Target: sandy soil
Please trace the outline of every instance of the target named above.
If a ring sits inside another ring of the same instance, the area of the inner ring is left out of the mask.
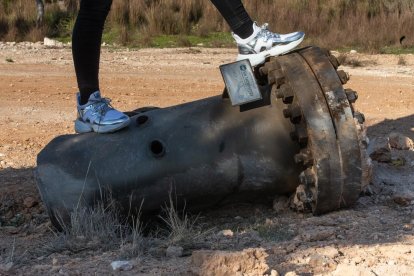
[[[404,160],[404,162],[374,163],[374,177],[369,193],[363,196],[353,208],[332,213],[319,217],[294,212],[286,208],[267,206],[236,206],[204,213],[199,221],[214,229],[204,244],[178,258],[148,253],[136,258],[129,258],[133,268],[121,274],[134,275],[140,274],[191,275],[211,270],[203,261],[207,260],[231,275],[256,275],[260,274],[283,275],[412,275],[414,266],[414,153],[409,150],[392,150],[393,160]],[[40,200],[32,174],[36,164],[36,155],[53,137],[73,132],[73,121],[75,117],[75,101],[76,83],[69,47],[49,49],[39,44],[0,44],[0,275],[49,275],[60,274],[65,275],[118,274],[122,272],[113,272],[110,263],[120,258],[118,250],[83,251],[77,254],[65,251],[46,254],[41,250],[54,236],[50,223]],[[134,50],[105,48],[102,55],[101,72],[101,84],[104,95],[113,99],[114,106],[125,111],[144,106],[164,107],[219,94],[224,86],[217,66],[233,61],[236,49],[146,49]],[[352,76],[347,86],[359,92],[357,108],[366,115],[369,137],[373,140],[397,132],[414,139],[414,56],[408,55],[400,57],[383,55],[373,56],[355,54],[351,57],[363,61],[362,67],[344,67]],[[216,250],[213,252],[204,252],[199,249]],[[406,65],[399,65],[402,57]],[[229,256],[228,250],[237,255]],[[279,203],[287,199],[279,198]]]

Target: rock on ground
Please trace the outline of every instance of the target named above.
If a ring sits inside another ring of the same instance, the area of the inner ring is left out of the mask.
[[[193,252],[191,262],[193,268],[193,272],[199,275],[263,275],[269,268],[266,262],[266,258],[268,255],[263,248],[257,249],[246,249],[240,252],[213,251],[209,250],[202,250]]]

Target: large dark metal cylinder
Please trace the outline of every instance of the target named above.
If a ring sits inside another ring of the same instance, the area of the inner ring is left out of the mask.
[[[238,108],[232,107],[228,100],[219,96],[167,108],[153,110],[133,116],[129,128],[109,135],[90,134],[61,136],[55,139],[41,151],[38,157],[37,178],[39,189],[53,219],[57,211],[61,215],[75,208],[78,204],[92,206],[96,200],[100,200],[103,191],[110,191],[113,198],[127,209],[129,205],[139,207],[144,199],[141,212],[146,213],[159,210],[167,200],[172,187],[174,197],[185,200],[191,209],[199,209],[213,206],[230,198],[234,200],[249,200],[293,192],[297,186],[299,172],[292,157],[299,148],[291,140],[289,134],[292,127],[282,114],[282,105],[272,96],[268,105],[242,112]],[[267,90],[267,102],[270,96]]]
[[[256,76],[261,85],[263,100],[238,107],[232,107],[228,99],[218,96],[172,107],[152,110],[132,116],[131,125],[125,129],[110,135],[87,134],[62,136],[55,139],[38,154],[37,183],[44,202],[55,225],[60,226],[56,218],[67,216],[77,206],[93,207],[95,203],[104,200],[103,194],[109,193],[125,212],[140,208],[143,215],[159,210],[168,201],[171,191],[179,203],[186,201],[188,209],[202,209],[225,202],[250,201],[258,198],[262,201],[277,194],[292,193],[291,205],[298,209],[319,214],[350,206],[357,200],[362,188],[369,183],[371,168],[366,151],[367,141],[364,129],[364,116],[355,110],[356,92],[342,87],[350,78],[344,71],[338,70],[339,62],[330,52],[316,47],[308,47],[283,56],[270,58],[266,63],[256,69]]]

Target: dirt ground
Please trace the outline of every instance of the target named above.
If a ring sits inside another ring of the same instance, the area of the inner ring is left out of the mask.
[[[374,162],[374,176],[368,192],[362,196],[353,208],[315,217],[275,206],[235,206],[203,213],[199,220],[213,229],[204,245],[176,258],[148,252],[142,256],[128,259],[133,266],[125,272],[112,271],[110,263],[120,259],[118,250],[85,251],[76,253],[66,251],[46,254],[41,249],[55,236],[38,193],[33,176],[37,154],[53,137],[74,132],[76,82],[69,47],[49,49],[40,44],[21,43],[13,44],[0,43],[0,275],[105,275],[109,274],[144,275],[192,275],[196,274],[253,275],[414,275],[414,151],[392,149],[392,161],[388,163]],[[136,50],[104,48],[101,63],[101,85],[104,96],[112,98],[114,107],[126,111],[145,106],[165,107],[219,94],[222,90],[223,82],[217,66],[233,61],[237,49],[144,49]],[[358,67],[344,66],[344,70],[350,73],[351,79],[347,86],[359,92],[357,108],[365,114],[369,138],[373,141],[389,136],[391,132],[397,132],[414,140],[414,56],[363,55],[355,54],[348,57],[359,60]],[[278,198],[276,202],[285,202],[286,198]]]

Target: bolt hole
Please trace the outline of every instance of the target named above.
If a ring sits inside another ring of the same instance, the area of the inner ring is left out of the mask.
[[[142,116],[137,117],[136,122],[137,126],[141,126],[145,124],[148,120],[149,119],[148,116],[144,115],[140,115]]]
[[[165,153],[165,148],[162,142],[158,140],[155,140],[150,143],[150,149],[154,156],[157,157],[162,157]]]

